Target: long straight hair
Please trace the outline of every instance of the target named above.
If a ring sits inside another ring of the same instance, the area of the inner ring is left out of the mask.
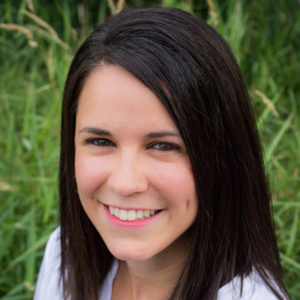
[[[101,65],[119,65],[132,74],[154,92],[166,109],[178,128],[185,143],[191,162],[199,204],[196,220],[189,230],[189,251],[186,264],[169,299],[216,299],[219,288],[239,276],[241,281],[255,269],[279,299],[287,293],[283,284],[277,246],[270,209],[270,195],[264,169],[261,148],[248,94],[235,59],[228,45],[216,31],[204,22],[186,12],[169,8],[128,8],[95,30],[77,51],[70,68],[64,90],[62,113],[60,176],[60,212],[62,256],[61,273],[65,297],[72,299],[98,299],[100,286],[111,266],[113,258],[99,234],[83,210],[77,191],[74,167],[75,146],[74,140],[77,104],[82,89],[90,73]]]

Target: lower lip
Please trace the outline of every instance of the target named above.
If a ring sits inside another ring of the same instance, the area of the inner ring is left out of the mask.
[[[111,214],[107,205],[103,205],[106,213],[110,222],[115,225],[120,227],[133,228],[139,228],[148,225],[154,221],[161,213],[163,211],[161,211],[156,214],[152,216],[142,220],[130,221],[124,221],[119,219],[112,215]]]

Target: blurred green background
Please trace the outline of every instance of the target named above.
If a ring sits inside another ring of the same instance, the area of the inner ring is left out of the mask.
[[[265,161],[270,180],[274,211],[274,216],[285,282],[292,299],[300,299],[300,133],[299,111],[300,107],[300,1],[284,0],[271,1],[241,0],[131,0],[115,2],[104,0],[97,1],[93,0],[0,0],[0,186],[0,299],[32,299],[35,284],[45,245],[49,235],[58,225],[58,207],[57,176],[59,157],[60,108],[65,77],[72,58],[78,46],[95,27],[126,6],[168,6],[180,8],[191,12],[205,20],[219,31],[230,44],[237,58],[251,95],[264,148]]]

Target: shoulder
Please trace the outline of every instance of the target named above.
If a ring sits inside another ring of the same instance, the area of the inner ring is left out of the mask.
[[[118,267],[118,260],[115,258],[114,260],[111,268],[106,276],[106,277],[100,289],[100,300],[104,300],[111,299],[112,294],[113,282],[115,277],[117,273]]]
[[[48,240],[45,250],[43,259],[39,273],[37,282],[35,290],[34,300],[38,300],[41,299],[46,300],[50,300],[62,299],[62,291],[60,283],[60,264],[61,260],[60,255],[61,255],[60,236],[60,227],[58,227],[51,235]]]
[[[241,281],[240,277],[237,277],[233,280],[221,288],[218,293],[217,300],[254,300],[259,299],[278,300],[278,299],[256,271],[252,271],[250,275],[244,278],[242,288],[242,295],[241,292]],[[283,296],[283,299],[287,300],[289,299]]]
[[[55,229],[55,230],[50,236],[46,245],[44,256],[44,259],[51,261],[51,263],[52,263],[57,260],[60,259],[61,250],[60,237],[60,227],[59,227]]]

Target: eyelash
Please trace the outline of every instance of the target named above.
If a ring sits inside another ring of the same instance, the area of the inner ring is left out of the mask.
[[[148,149],[152,149],[150,148],[157,150],[165,152],[170,151],[179,151],[180,149],[180,147],[171,143],[163,142],[155,142],[157,143],[152,143],[151,145],[146,148]]]
[[[91,138],[93,139],[88,139],[86,142],[86,144],[90,144],[92,145],[104,147],[112,146],[116,145],[114,143],[107,139],[101,138]]]
[[[182,148],[179,146],[171,143],[163,142],[156,142],[151,144],[145,149],[153,149],[164,152],[173,151],[178,151]],[[93,139],[88,139],[85,144],[89,144],[101,147],[106,147],[115,146],[115,144],[109,140],[108,139],[98,138],[91,138]]]

